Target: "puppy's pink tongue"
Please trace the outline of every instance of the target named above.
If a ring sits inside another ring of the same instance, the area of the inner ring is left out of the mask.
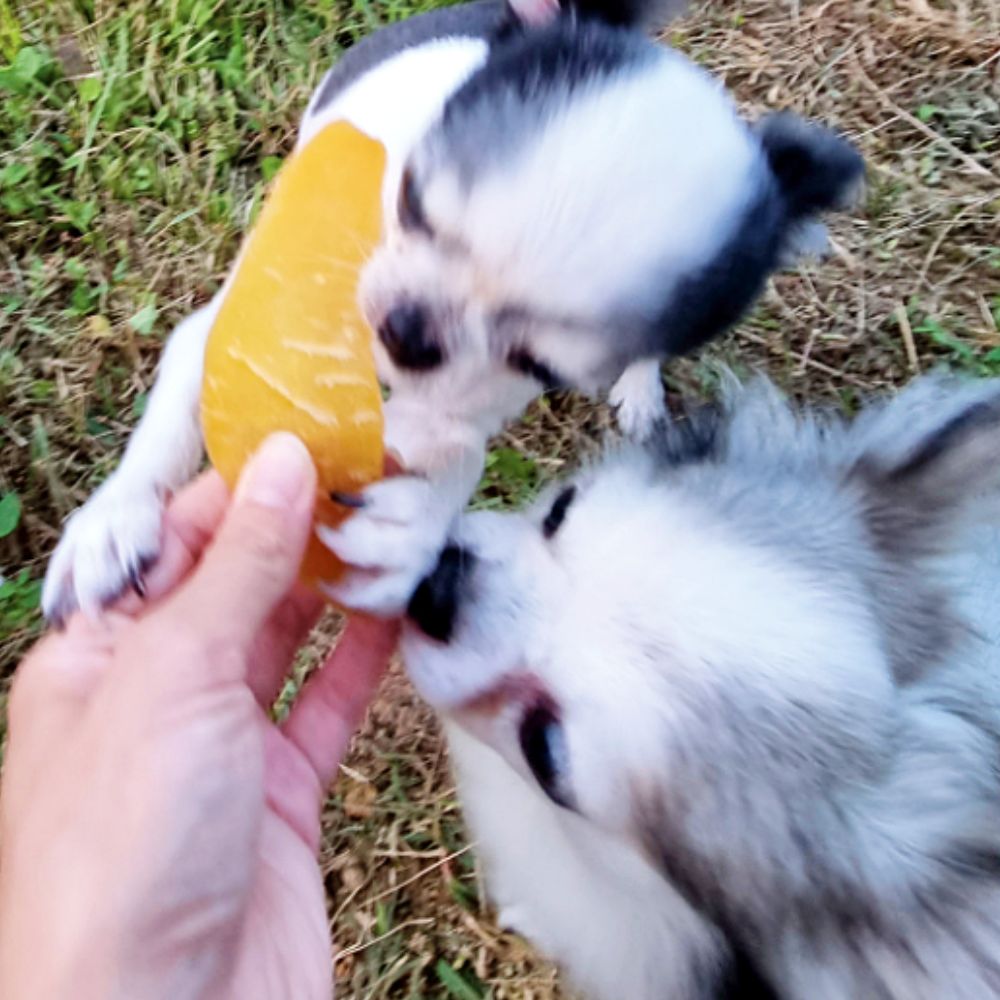
[[[388,477],[405,473],[405,467],[402,458],[397,451],[391,449],[387,449],[385,454],[384,463],[384,475]]]

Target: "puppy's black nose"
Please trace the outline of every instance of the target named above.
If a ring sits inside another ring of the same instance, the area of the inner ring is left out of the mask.
[[[420,583],[412,596],[407,609],[408,615],[427,636],[442,642],[448,642],[452,636],[462,590],[475,563],[474,554],[451,543],[444,548],[434,569]]]
[[[442,364],[442,350],[433,340],[426,310],[420,304],[404,303],[391,309],[379,325],[378,335],[393,361],[401,368],[413,370],[428,370]]]

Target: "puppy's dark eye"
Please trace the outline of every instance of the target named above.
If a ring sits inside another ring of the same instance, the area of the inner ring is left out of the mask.
[[[568,767],[568,756],[562,724],[554,709],[548,704],[543,703],[530,708],[522,719],[519,732],[519,743],[526,762],[542,790],[556,804],[566,808],[572,808],[572,801],[567,789]]]
[[[575,498],[576,490],[575,486],[569,486],[559,493],[542,523],[542,534],[547,539],[551,539],[559,529],[564,521],[569,508]]]
[[[397,209],[400,224],[405,230],[422,232],[429,236],[433,234],[425,215],[414,175],[410,168],[406,168],[402,176]]]

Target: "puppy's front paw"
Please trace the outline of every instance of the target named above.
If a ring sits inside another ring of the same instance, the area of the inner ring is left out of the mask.
[[[642,443],[649,439],[657,426],[666,420],[667,412],[664,391],[660,376],[659,363],[647,362],[630,367],[615,384],[609,394],[608,401],[615,410],[617,423],[623,435],[629,439]]]
[[[79,608],[92,617],[130,587],[141,592],[143,573],[159,556],[164,503],[154,486],[135,487],[111,477],[68,521],[63,535],[49,563],[42,594],[42,609],[48,621],[59,624]]]
[[[428,479],[400,475],[372,485],[363,494],[364,505],[336,529],[321,526],[316,530],[322,542],[352,569],[340,582],[324,588],[334,600],[346,607],[376,615],[395,616],[403,612],[419,582],[433,567],[444,544],[454,513]]]

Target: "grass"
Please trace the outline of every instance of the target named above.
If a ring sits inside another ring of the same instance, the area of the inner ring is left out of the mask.
[[[0,0],[0,574],[0,676],[7,675],[38,628],[38,584],[61,521],[108,474],[144,405],[158,351],[171,326],[216,289],[276,167],[291,148],[295,126],[312,87],[337,53],[374,27],[428,5],[423,0],[169,0]],[[776,279],[751,317],[703,358],[675,365],[666,375],[671,392],[711,392],[715,364],[768,369],[792,394],[851,408],[861,393],[890,389],[934,365],[947,364],[977,375],[1000,375],[1000,13],[990,0],[835,0],[825,3],[708,0],[671,31],[672,42],[722,76],[749,113],[785,106],[836,124],[855,138],[869,160],[869,184],[864,209],[836,221],[834,259]],[[551,998],[559,995],[553,971],[516,939],[495,930],[464,835],[436,725],[396,670],[387,682],[328,805],[323,857],[337,942],[341,997]],[[609,414],[570,395],[545,399],[496,443],[477,503],[488,508],[521,503],[608,430]]]

